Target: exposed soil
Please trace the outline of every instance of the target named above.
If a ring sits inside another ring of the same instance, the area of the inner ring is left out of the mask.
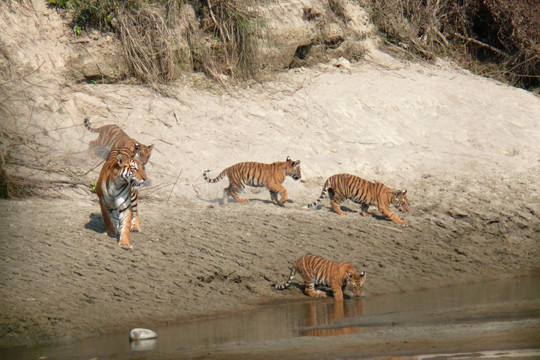
[[[305,296],[295,287],[278,293],[270,284],[286,280],[290,263],[300,255],[310,252],[336,260],[348,259],[368,274],[364,295],[456,283],[482,278],[502,278],[539,265],[538,222],[533,214],[526,214],[521,204],[505,207],[498,213],[490,212],[496,208],[487,205],[450,214],[429,201],[413,206],[409,215],[404,216],[410,226],[400,228],[382,218],[364,218],[355,212],[342,217],[331,212],[327,206],[314,211],[277,207],[264,200],[222,206],[188,207],[184,205],[142,201],[141,210],[144,232],[132,235],[133,251],[121,250],[114,239],[104,234],[104,227],[96,200],[92,198],[85,201],[52,200],[1,201],[0,206],[0,226],[3,230],[0,251],[2,262],[0,284],[2,288],[1,345],[5,346],[61,339],[67,340],[137,327],[163,324],[188,316],[242,308],[262,299]],[[484,197],[475,202],[487,202]]]

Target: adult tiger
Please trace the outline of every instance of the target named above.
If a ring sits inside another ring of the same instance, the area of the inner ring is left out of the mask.
[[[129,238],[131,230],[136,231],[140,230],[140,223],[137,209],[138,201],[138,192],[136,189],[142,185],[146,179],[146,174],[144,168],[137,159],[133,157],[130,149],[115,149],[110,152],[107,160],[101,170],[96,187],[96,191],[105,225],[106,232],[111,235],[116,235],[120,229],[119,244],[122,248],[131,249]]]
[[[294,161],[288,156],[284,162],[276,162],[269,164],[254,162],[244,162],[236,164],[225,169],[216,178],[208,178],[207,174],[210,170],[203,171],[203,176],[205,180],[211,183],[215,183],[222,179],[222,178],[227,175],[230,183],[228,187],[224,189],[224,202],[226,202],[230,194],[235,201],[243,203],[249,200],[241,198],[237,195],[243,190],[246,185],[256,187],[266,187],[270,192],[272,202],[281,206],[287,201],[288,197],[286,188],[282,184],[286,176],[290,176],[295,180],[299,180],[301,176],[300,160]],[[278,193],[281,193],[281,200],[278,201]]]
[[[327,297],[326,292],[316,289],[315,285],[322,285],[331,287],[336,302],[343,302],[343,289],[348,288],[353,294],[353,296],[360,296],[366,275],[364,271],[359,274],[352,265],[348,261],[337,262],[331,261],[311,254],[303,256],[296,260],[292,268],[288,281],[282,285],[273,285],[276,289],[281,290],[288,288],[298,271],[301,275],[305,285],[304,291],[306,295],[313,297]]]
[[[406,222],[402,220],[393,212],[392,212],[389,205],[392,204],[398,209],[405,211],[409,211],[408,204],[407,191],[396,190],[389,188],[381,183],[368,181],[354,175],[348,174],[338,174],[330,177],[325,182],[320,196],[316,201],[311,204],[307,205],[308,208],[317,205],[326,195],[327,190],[331,201],[330,204],[333,210],[338,214],[342,215],[347,214],[340,209],[340,205],[344,200],[349,199],[362,205],[362,213],[365,217],[371,215],[368,211],[370,205],[377,205],[380,212],[384,214],[387,218],[400,225],[405,226]]]
[[[114,124],[105,125],[98,128],[93,128],[89,118],[85,118],[84,122],[85,128],[92,132],[99,133],[98,139],[90,142],[88,152],[89,156],[93,157],[97,156],[107,160],[110,151],[121,148],[130,150],[131,154],[135,154],[138,161],[144,166],[148,162],[153,148],[153,144],[148,146],[142,144],[128,136],[121,128]]]

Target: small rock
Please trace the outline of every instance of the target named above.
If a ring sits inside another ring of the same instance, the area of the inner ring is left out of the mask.
[[[454,218],[463,218],[468,216],[467,212],[463,210],[458,208],[453,208],[455,209],[450,209],[448,212],[449,215]]]
[[[335,65],[337,67],[343,68],[345,69],[349,69],[351,68],[351,64],[349,60],[343,57],[340,57]]]
[[[157,334],[153,331],[148,329],[140,328],[135,328],[130,331],[130,333],[129,337],[130,341],[141,340],[153,339],[157,338]]]

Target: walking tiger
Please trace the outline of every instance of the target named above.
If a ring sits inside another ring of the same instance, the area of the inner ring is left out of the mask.
[[[115,149],[127,149],[131,152],[132,156],[135,154],[138,161],[144,166],[146,165],[149,160],[153,146],[153,145],[146,146],[131,138],[119,127],[114,124],[105,125],[98,128],[93,128],[89,118],[85,118],[84,123],[87,130],[100,134],[96,140],[90,142],[88,152],[89,156],[93,157],[97,156],[107,160],[109,152]]]
[[[405,211],[409,210],[409,202],[407,196],[407,191],[396,190],[389,188],[381,183],[368,181],[356,176],[349,174],[338,174],[330,177],[325,182],[320,196],[316,201],[306,206],[309,208],[315,206],[325,197],[327,190],[331,201],[330,204],[333,210],[338,214],[342,215],[347,214],[340,209],[340,204],[345,200],[349,199],[356,203],[361,204],[362,213],[365,217],[371,215],[368,211],[370,205],[376,205],[381,213],[394,222],[405,227],[406,222],[402,220],[391,210],[389,205],[392,204],[398,209]]]
[[[282,285],[273,285],[276,289],[281,290],[288,288],[296,274],[296,272],[300,273],[305,285],[304,291],[306,295],[313,297],[327,297],[326,292],[316,289],[315,285],[322,285],[331,287],[336,302],[343,302],[343,289],[346,288],[350,290],[354,296],[361,296],[362,289],[366,276],[365,272],[358,273],[353,266],[353,265],[346,261],[336,262],[325,259],[324,258],[309,254],[301,257],[297,259],[292,268],[288,281]]]
[[[299,180],[301,176],[300,160],[294,161],[288,156],[284,162],[276,162],[269,164],[254,162],[244,162],[236,164],[225,169],[216,178],[208,178],[207,174],[210,170],[203,171],[203,176],[205,180],[211,183],[216,183],[226,176],[228,177],[230,185],[224,189],[224,202],[226,202],[230,194],[235,201],[242,203],[249,201],[238,196],[246,185],[256,187],[266,187],[270,192],[272,203],[283,206],[288,198],[287,190],[282,184],[286,176],[290,176],[295,180]],[[278,201],[278,192],[282,197]]]
[[[137,188],[141,186],[146,180],[146,174],[144,168],[140,163],[131,153],[130,149],[116,149],[111,151],[106,161],[101,170],[96,187],[96,191],[105,225],[106,232],[111,235],[117,235],[120,229],[119,240],[119,246],[125,249],[131,249],[130,240],[130,231],[140,231],[140,222],[137,209],[138,201],[138,193]]]

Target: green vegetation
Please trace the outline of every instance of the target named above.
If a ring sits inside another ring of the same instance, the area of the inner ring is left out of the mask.
[[[81,30],[89,28],[96,28],[102,30],[112,30],[111,21],[116,15],[119,3],[122,3],[122,6],[133,6],[137,4],[132,1],[124,1],[120,2],[115,0],[48,0],[47,2],[49,6],[71,11],[71,24],[75,32],[80,35]]]

